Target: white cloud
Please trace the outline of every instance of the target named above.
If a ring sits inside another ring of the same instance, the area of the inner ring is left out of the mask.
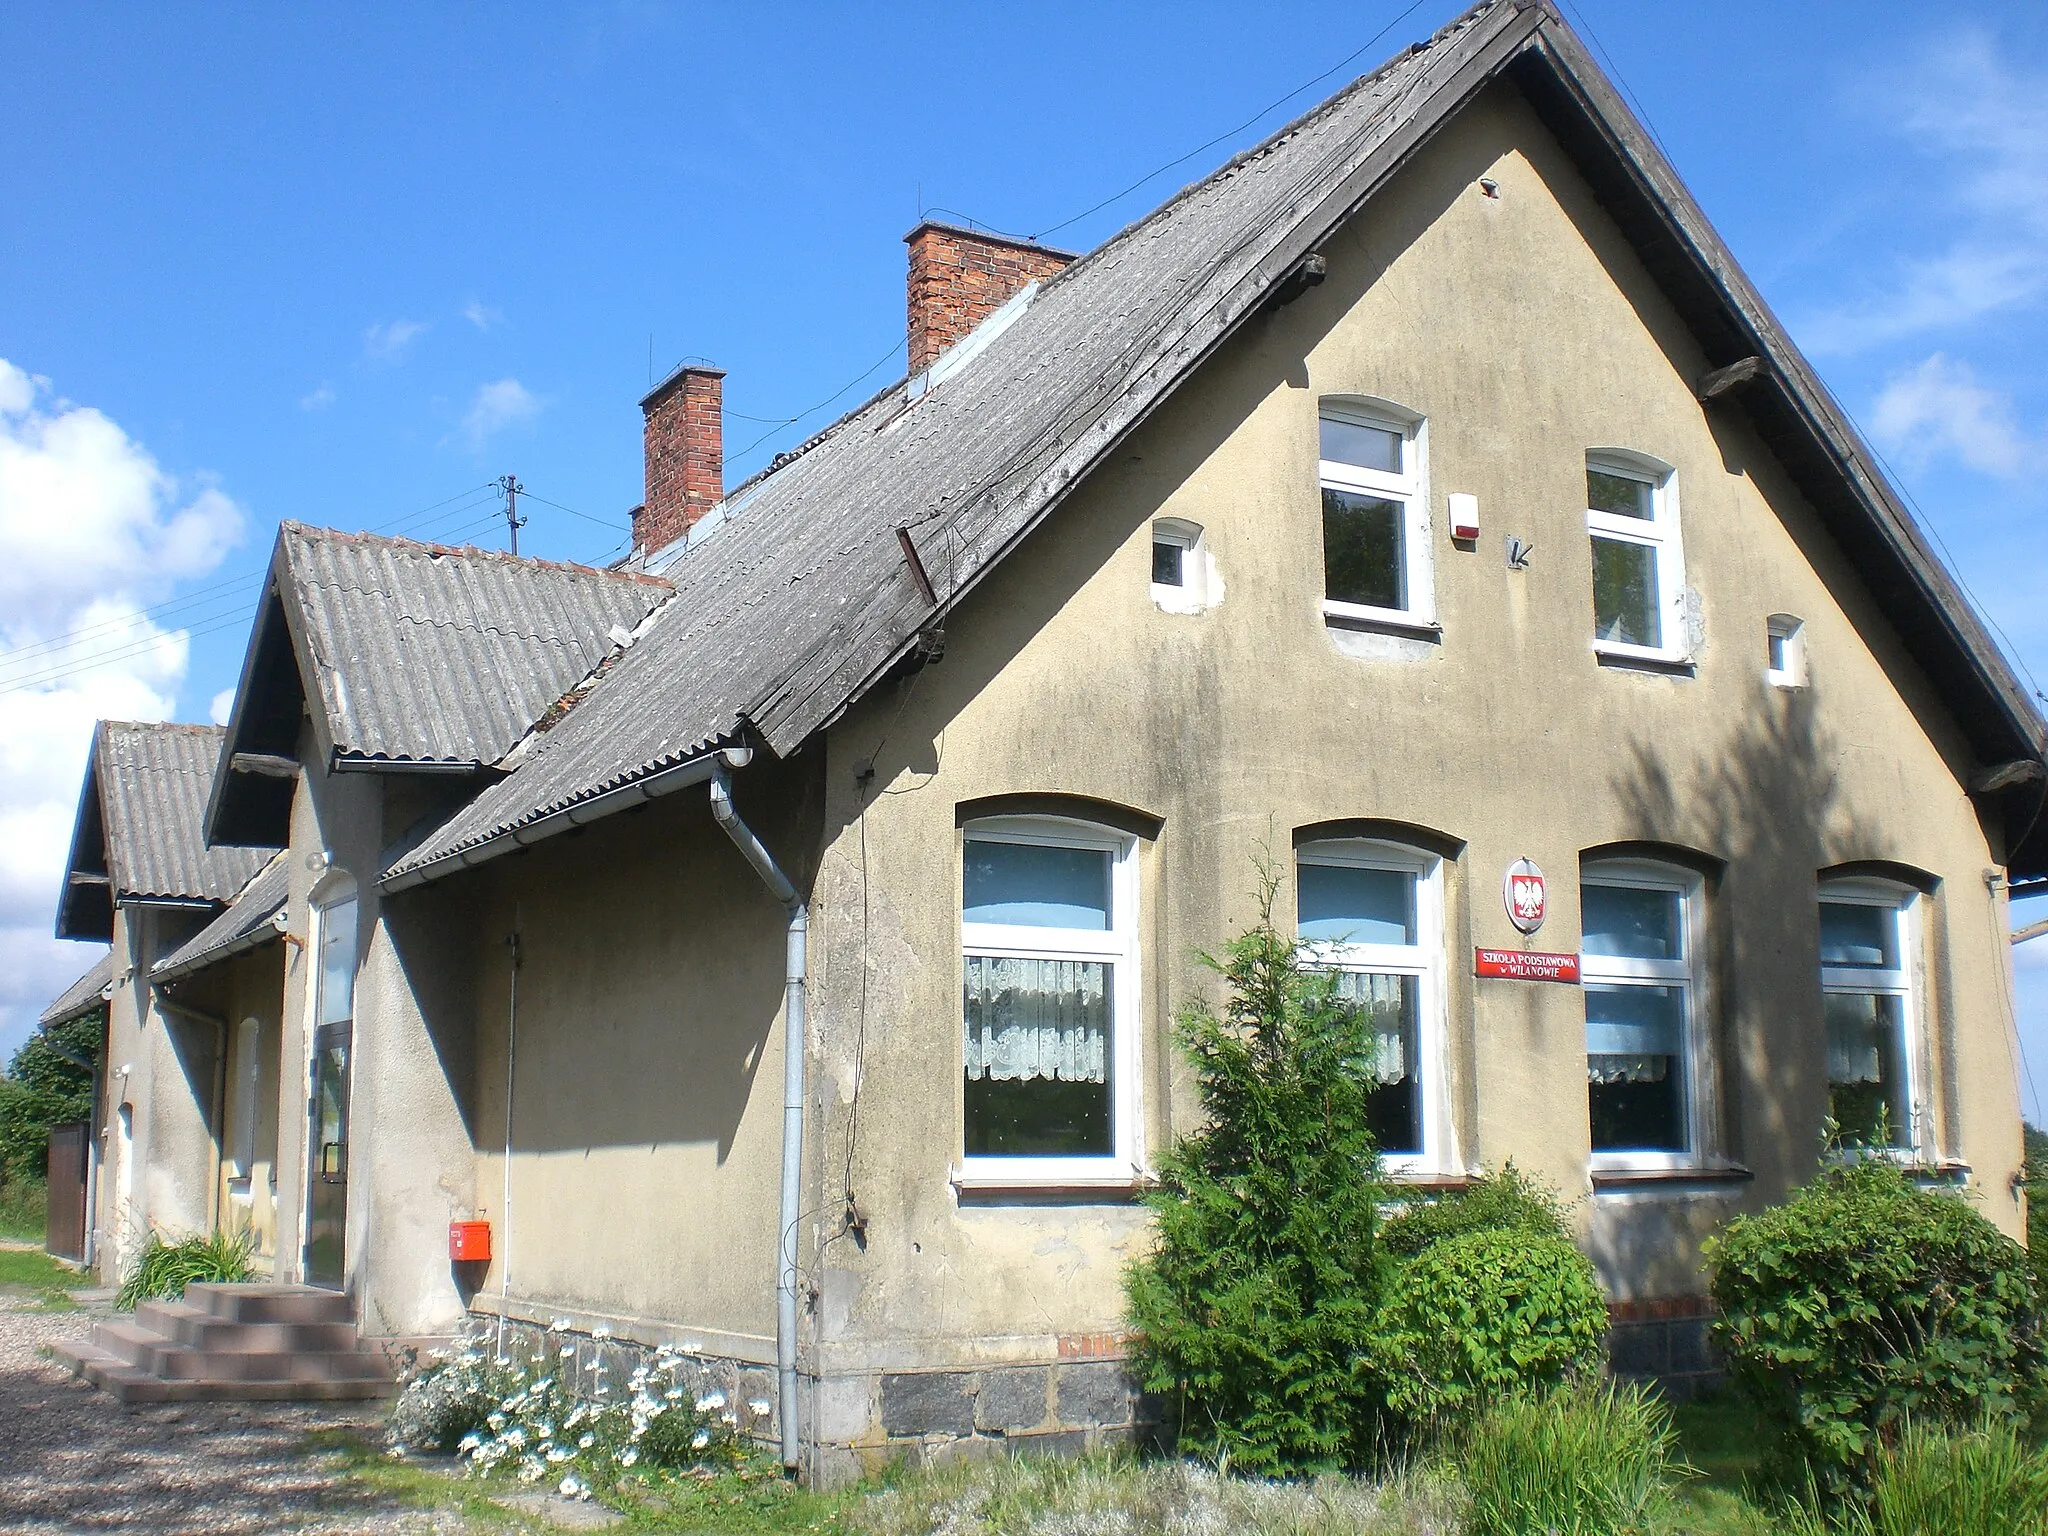
[[[463,309],[462,314],[478,331],[488,331],[504,321],[503,312],[495,307],[487,306],[473,299]]]
[[[1872,417],[1872,433],[1910,468],[1920,468],[1939,455],[1951,454],[1976,471],[2004,478],[2018,474],[2032,447],[2015,422],[2012,402],[2006,395],[1979,383],[1972,367],[1937,353],[1917,366],[1893,376],[1879,396]]]
[[[0,1057],[24,1036],[40,1009],[92,961],[94,950],[51,938],[52,918],[93,723],[98,718],[168,719],[188,663],[188,636],[154,623],[143,611],[180,581],[213,571],[242,532],[243,514],[214,486],[181,487],[143,448],[100,412],[54,397],[48,385],[0,358],[0,580]]]
[[[531,420],[541,410],[541,402],[515,379],[509,377],[480,385],[462,424],[463,434],[473,449],[480,449],[488,438],[503,428]]]
[[[225,726],[229,721],[236,695],[236,689],[231,687],[222,690],[215,694],[209,703],[209,717],[213,724]]]
[[[428,323],[402,319],[372,324],[364,332],[364,347],[366,354],[374,360],[394,363],[402,360],[414,341],[429,328]]]
[[[323,381],[320,385],[299,400],[299,404],[302,410],[313,412],[324,410],[334,404],[337,398],[336,393],[330,383]]]
[[[1813,352],[1848,353],[1908,336],[1965,325],[2037,301],[2048,289],[2048,203],[2038,193],[2048,171],[2048,73],[2023,73],[2011,67],[1988,32],[1964,29],[1940,47],[1918,50],[1910,67],[1872,75],[1859,91],[1869,112],[1941,169],[1934,207],[1916,210],[1914,225],[1953,232],[1945,249],[1903,259],[1885,290],[1815,316],[1797,330]]]

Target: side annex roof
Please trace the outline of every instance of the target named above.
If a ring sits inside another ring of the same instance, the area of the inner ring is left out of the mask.
[[[172,953],[152,967],[151,979],[159,984],[169,983],[280,937],[281,932],[271,921],[285,907],[289,894],[289,867],[286,854],[282,851],[263,866],[226,909]]]
[[[1054,275],[970,363],[931,389],[888,388],[728,500],[725,526],[666,569],[678,592],[640,643],[499,782],[490,786],[385,870],[388,890],[436,877],[588,816],[725,743],[756,739],[785,756],[861,697],[1223,342],[1260,314],[1335,228],[1358,213],[1469,100],[1496,80],[1510,80],[1554,133],[1694,333],[1712,370],[1742,363],[1753,381],[1708,410],[1745,410],[1847,554],[1949,706],[1982,765],[2042,761],[2048,727],[1875,461],[1650,139],[1549,0],[1487,0]],[[2014,870],[2048,869],[2048,825],[2012,857]],[[2016,829],[2033,809],[2032,789],[1999,802]]]
[[[349,534],[287,522],[280,527],[269,578],[252,632],[207,819],[208,834],[222,842],[273,843],[283,840],[303,716],[308,715],[327,766],[474,773],[493,766],[546,711],[631,637],[673,589],[666,579],[368,534]]]
[[[47,1030],[79,1017],[100,1006],[105,999],[113,979],[113,958],[110,950],[41,1012],[37,1027]]]

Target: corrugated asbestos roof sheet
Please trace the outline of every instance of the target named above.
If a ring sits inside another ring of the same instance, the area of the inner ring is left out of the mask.
[[[229,901],[249,880],[275,850],[206,846],[202,829],[205,808],[225,732],[217,726],[103,721],[98,727],[93,764],[101,805],[108,863],[115,898]]]
[[[494,763],[557,701],[585,677],[673,591],[664,579],[361,534],[345,534],[287,522],[280,532],[281,566],[293,586],[321,702],[337,754],[369,758],[483,765]]]
[[[113,963],[110,950],[41,1013],[38,1022],[40,1028],[50,1028],[79,1016],[100,1005],[103,994],[111,982]]]
[[[289,865],[282,851],[266,863],[230,905],[190,939],[152,969],[153,979],[166,982],[239,952],[277,934],[269,919],[284,907],[289,895]]]
[[[1025,310],[968,365],[910,404],[905,386],[892,387],[853,413],[788,464],[732,497],[726,526],[667,570],[678,596],[645,637],[505,780],[487,790],[386,873],[393,879],[694,754],[749,721],[783,754],[832,717],[928,619],[895,534],[907,522],[942,605],[976,577],[1285,273],[1269,270],[1284,241],[1416,108],[1442,87],[1516,10],[1510,0],[1492,0],[1444,28],[1426,51],[1408,51],[1048,280]]]

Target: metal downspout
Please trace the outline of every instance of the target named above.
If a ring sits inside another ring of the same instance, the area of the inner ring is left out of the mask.
[[[782,1463],[792,1471],[801,1464],[797,1410],[797,1229],[799,1225],[805,1085],[807,937],[808,907],[772,856],[738,814],[732,802],[728,765],[743,766],[752,758],[749,748],[723,751],[713,763],[709,792],[711,814],[788,913],[785,965],[785,1055],[777,1301],[778,1412]]]

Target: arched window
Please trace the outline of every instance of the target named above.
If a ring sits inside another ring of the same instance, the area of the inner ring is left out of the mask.
[[[1698,874],[1680,867],[1642,861],[1609,860],[1584,864],[1581,874],[1582,956],[1591,1145],[1594,1169],[1685,1166],[1702,1160],[1703,1093],[1707,1066],[1699,1014],[1699,954],[1704,882]]]
[[[1917,947],[1920,894],[1904,885],[1871,877],[1823,882],[1819,896],[1820,955],[1829,1091],[1829,1114],[1845,1144],[1913,1152],[1924,1143],[1916,1057],[1919,1032],[1918,1001],[1912,957]]]
[[[1322,504],[1326,618],[1387,623],[1398,628],[1434,628],[1435,620],[1423,418],[1387,402],[1327,397],[1321,403],[1319,426],[1319,480]]]
[[[1129,1179],[1139,1158],[1139,1116],[1136,838],[1110,828],[1049,817],[1016,816],[973,821],[964,829],[962,886],[963,1004],[963,1164],[960,1182],[1075,1184]]]
[[[1442,1172],[1449,1158],[1448,1113],[1444,1074],[1443,904],[1441,859],[1405,845],[1362,839],[1332,839],[1303,844],[1296,849],[1297,933],[1306,963],[1337,973],[1337,996],[1366,1015],[1372,1047],[1359,1069],[1370,1078],[1369,1116],[1382,1156],[1395,1172]]]

